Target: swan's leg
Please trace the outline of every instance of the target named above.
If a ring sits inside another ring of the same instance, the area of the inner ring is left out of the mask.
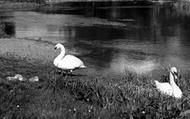
[[[61,74],[63,77],[64,71],[64,70],[61,70]]]
[[[65,81],[67,78],[67,73],[64,79]]]
[[[66,71],[65,75],[66,74],[64,79],[65,81],[68,75],[68,71],[70,70]]]
[[[69,74],[71,75],[73,71],[74,70],[69,70]]]
[[[55,71],[55,73],[60,73],[60,69],[56,68]]]
[[[66,75],[68,71],[66,70],[62,70],[61,75],[62,73],[62,76]]]

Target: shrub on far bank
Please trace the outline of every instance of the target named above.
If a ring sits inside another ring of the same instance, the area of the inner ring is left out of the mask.
[[[31,2],[36,3],[45,3],[46,0],[2,0],[0,1],[9,2],[24,2],[33,3]]]

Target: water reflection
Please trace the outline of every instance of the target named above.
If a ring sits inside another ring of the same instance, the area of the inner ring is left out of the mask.
[[[28,11],[22,12],[20,11],[12,12],[12,18],[7,18],[4,22],[8,30],[3,30],[10,36],[23,39],[25,40],[18,40],[13,42],[22,42],[28,45],[28,39],[32,44],[30,48],[21,45],[12,49],[19,54],[24,54],[19,50],[19,46],[30,50],[22,50],[26,53],[30,52],[30,57],[41,58],[45,61],[51,62],[57,54],[52,50],[55,43],[62,42],[66,47],[68,53],[76,55],[85,61],[89,69],[89,75],[98,73],[102,75],[113,74],[118,74],[122,73],[126,70],[137,72],[139,74],[159,74],[162,66],[174,65],[185,71],[189,71],[190,62],[190,56],[189,49],[190,51],[189,30],[190,18],[189,14],[181,14],[175,4],[147,6],[146,7],[124,6],[119,7],[116,3],[112,5],[116,7],[105,6],[100,4],[92,3],[89,5],[96,7],[82,6],[75,6],[74,3],[70,3],[70,7],[64,5],[57,7],[51,6],[51,9],[46,9],[44,10],[38,9],[34,12]]]

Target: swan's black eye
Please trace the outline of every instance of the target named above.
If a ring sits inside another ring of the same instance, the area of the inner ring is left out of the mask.
[[[54,47],[55,50],[57,50],[57,47]]]
[[[171,73],[173,74],[174,78],[178,78],[178,73],[176,72]]]

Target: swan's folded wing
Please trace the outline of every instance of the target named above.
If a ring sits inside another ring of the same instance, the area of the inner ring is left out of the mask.
[[[63,59],[59,61],[58,67],[64,69],[74,69],[79,67],[84,64],[83,63],[79,58],[78,58],[72,55],[66,55]]]
[[[168,83],[164,83],[156,82],[155,85],[156,83],[156,88],[161,92],[168,95],[172,96],[173,90],[170,84]]]

